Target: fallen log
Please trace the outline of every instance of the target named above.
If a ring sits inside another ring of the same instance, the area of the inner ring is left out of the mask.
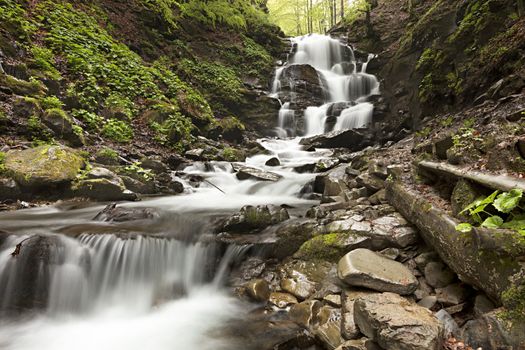
[[[509,278],[520,271],[525,271],[525,264],[522,260],[525,255],[525,244],[522,236],[516,232],[507,230],[495,230],[476,228],[467,233],[458,232],[455,227],[459,222],[442,210],[435,207],[419,194],[411,190],[399,182],[387,181],[387,199],[401,214],[419,228],[422,237],[429,246],[433,247],[448,266],[457,273],[461,280],[483,291],[496,302],[501,303],[501,293],[508,289],[510,285]]]
[[[433,162],[429,161],[421,161],[418,165],[419,168],[423,170],[451,177],[468,179],[469,180],[491,189],[505,191],[509,191],[516,188],[525,191],[525,180],[513,177],[502,175],[492,175],[472,170],[468,170],[463,168],[446,163]]]

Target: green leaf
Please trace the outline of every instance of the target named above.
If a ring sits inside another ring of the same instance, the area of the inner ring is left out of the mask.
[[[470,232],[472,230],[473,226],[471,224],[467,223],[463,223],[456,225],[455,229],[458,231],[463,232]]]
[[[481,225],[482,227],[491,228],[498,228],[503,225],[503,219],[500,217],[496,215],[494,216],[488,217],[488,218],[484,220],[484,221]]]
[[[475,209],[470,211],[471,216],[473,214],[479,213],[484,211],[487,206],[493,203],[495,199],[499,192],[500,191],[496,191],[481,201]]]
[[[505,228],[506,228],[514,230],[525,230],[525,220],[517,220],[515,219],[505,223],[500,227]]]
[[[503,213],[508,213],[512,211],[519,203],[523,195],[523,191],[519,189],[512,189],[511,191],[500,194],[494,202],[494,207],[499,211]]]

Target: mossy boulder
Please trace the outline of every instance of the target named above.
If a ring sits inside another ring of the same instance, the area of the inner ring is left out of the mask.
[[[53,108],[45,111],[43,116],[42,121],[48,128],[52,130],[55,136],[64,140],[70,145],[76,147],[84,145],[85,141],[81,127],[75,124],[71,118],[71,117],[66,114],[66,112],[59,108]]]
[[[21,80],[9,75],[0,73],[0,91],[17,95],[28,96],[44,95],[47,90],[45,86],[41,82],[37,81],[29,81]]]
[[[318,235],[303,243],[299,249],[294,255],[294,257],[305,260],[323,260],[332,262],[336,262],[348,252],[346,244],[349,233],[328,233],[326,234]]]
[[[20,185],[27,188],[34,189],[50,186],[54,186],[70,182],[74,180],[85,165],[84,159],[73,149],[59,145],[44,145],[39,147],[18,151],[19,150],[10,151],[6,153],[4,165],[6,174],[12,178]]]
[[[245,127],[237,118],[232,116],[232,117],[223,118],[219,122],[219,128],[221,129],[223,138],[226,140],[234,142],[241,142],[243,134]]]

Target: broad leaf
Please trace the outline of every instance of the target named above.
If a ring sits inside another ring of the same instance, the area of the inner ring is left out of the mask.
[[[470,232],[472,230],[473,226],[471,224],[467,223],[463,223],[456,225],[455,229],[458,231],[463,232]]]
[[[500,227],[505,228],[506,228],[514,230],[525,230],[525,220],[517,220],[515,219],[505,223]]]
[[[470,210],[470,213],[471,215],[479,213],[484,211],[486,207],[494,202],[494,200],[498,194],[499,192],[500,191],[496,191],[494,192],[483,200],[477,205],[477,207],[472,210]]]
[[[523,195],[523,191],[519,189],[512,189],[511,191],[500,194],[494,202],[494,207],[499,211],[503,213],[508,213],[512,211],[519,203]]]
[[[491,228],[499,228],[503,223],[503,219],[500,217],[496,215],[494,216],[488,217],[488,218],[484,220],[484,221],[481,225],[482,227]]]

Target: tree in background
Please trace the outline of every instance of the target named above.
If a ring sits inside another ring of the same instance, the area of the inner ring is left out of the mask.
[[[350,23],[359,17],[365,15],[370,6],[367,0],[268,0],[268,6],[270,13],[270,20],[281,28],[287,35],[294,36],[299,36],[314,32],[321,33],[325,33],[332,27],[341,22]]]

